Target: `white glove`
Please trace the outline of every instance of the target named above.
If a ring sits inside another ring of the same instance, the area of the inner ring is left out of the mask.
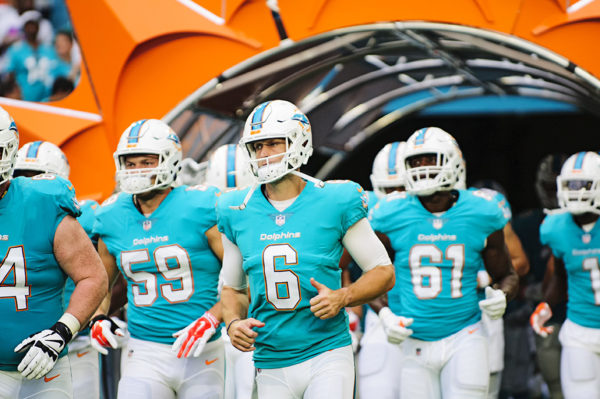
[[[217,328],[220,323],[218,319],[207,310],[201,317],[183,329],[173,334],[173,336],[177,338],[172,347],[173,352],[178,352],[177,358],[186,357],[193,351],[192,357],[198,357],[201,353],[205,345],[214,334]]]
[[[485,293],[486,299],[479,301],[479,306],[480,310],[488,316],[492,320],[498,319],[502,317],[506,309],[507,304],[506,297],[505,293],[501,290],[492,288],[490,285],[485,288]]]
[[[27,350],[27,352],[17,368],[26,379],[37,379],[43,377],[54,367],[59,355],[66,345],[72,339],[73,334],[67,325],[59,321],[49,328],[31,335],[20,343],[14,350],[16,352],[22,352]]]
[[[413,330],[406,328],[414,322],[413,318],[407,318],[394,314],[388,307],[384,307],[379,312],[379,318],[383,325],[384,330],[387,336],[388,342],[395,344],[400,344],[413,333]]]
[[[530,323],[534,331],[539,335],[545,338],[549,334],[553,332],[554,328],[551,326],[547,327],[543,325],[552,317],[552,312],[550,307],[547,302],[542,302],[538,304],[535,310],[530,317]]]
[[[109,318],[105,315],[97,315],[90,323],[91,328],[90,337],[91,346],[100,353],[104,355],[108,354],[107,348],[117,349],[121,346],[126,336],[125,330],[126,324],[125,322],[116,317]]]

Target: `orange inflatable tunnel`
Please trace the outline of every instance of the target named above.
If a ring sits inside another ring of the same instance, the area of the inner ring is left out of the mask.
[[[233,0],[229,1],[211,0],[102,0],[90,1],[66,0],[83,56],[82,75],[76,89],[63,100],[42,104],[0,98],[0,104],[14,116],[21,134],[21,145],[40,138],[61,145],[71,164],[71,177],[80,198],[104,199],[112,192],[114,185],[114,164],[112,155],[121,132],[133,121],[144,118],[161,118],[205,84],[219,78],[223,72],[244,65],[245,61],[291,41],[297,43],[338,29],[383,23],[423,21],[463,26],[512,36],[548,52],[563,68],[591,81],[600,76],[600,58],[589,48],[590,38],[600,37],[600,0],[506,0],[501,2],[486,0],[438,0],[402,2],[383,0],[371,2],[352,0]],[[245,85],[244,90],[251,95],[253,87]]]

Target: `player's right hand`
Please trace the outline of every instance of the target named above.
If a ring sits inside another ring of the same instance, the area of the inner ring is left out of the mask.
[[[99,315],[94,317],[90,323],[91,330],[90,335],[91,346],[100,353],[104,355],[108,354],[107,348],[118,349],[121,345],[122,338],[125,337],[125,331],[126,323],[115,316],[111,318],[105,315]]]
[[[406,328],[414,322],[413,318],[407,318],[394,314],[389,307],[384,307],[379,312],[379,318],[382,323],[385,332],[389,343],[396,344],[400,344],[413,333],[413,330]]]
[[[535,310],[530,317],[530,323],[534,331],[539,335],[543,337],[547,337],[551,333],[553,332],[553,326],[543,326],[552,316],[552,311],[547,302],[542,302],[538,304]]]
[[[72,333],[67,325],[59,321],[51,327],[30,336],[22,341],[13,351],[18,352],[27,351],[24,357],[16,369],[27,379],[37,379],[43,377],[54,367],[59,355],[66,345],[72,338]]]
[[[254,346],[255,340],[258,335],[258,333],[252,329],[264,327],[265,323],[262,322],[253,318],[249,318],[245,319],[241,319],[232,321],[228,324],[227,333],[229,335],[232,345],[241,351],[246,352],[254,351],[256,349]]]
[[[192,357],[198,357],[201,353],[208,340],[213,336],[220,322],[215,316],[208,311],[206,311],[202,316],[184,328],[173,334],[176,339],[172,346],[172,350],[178,353],[177,358],[186,357],[192,353]]]

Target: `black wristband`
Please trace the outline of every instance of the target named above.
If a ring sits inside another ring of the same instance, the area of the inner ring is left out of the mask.
[[[236,319],[231,320],[226,329],[227,336],[228,334],[229,336],[229,330],[234,321],[238,321],[242,320],[240,318],[236,318]]]
[[[88,327],[91,328],[96,321],[106,320],[110,318],[106,315],[102,314],[96,316],[89,322]]]
[[[65,342],[65,344],[69,343],[73,337],[73,335],[71,331],[68,326],[63,323],[59,321],[58,320],[50,329],[56,332],[62,337]]]

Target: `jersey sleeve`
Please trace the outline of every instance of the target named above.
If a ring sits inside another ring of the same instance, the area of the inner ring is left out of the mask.
[[[544,219],[540,225],[539,229],[540,239],[540,243],[544,246],[548,246],[551,250],[554,256],[558,258],[562,259],[564,254],[554,240],[554,233],[556,230],[555,226],[556,224],[556,216],[552,215],[547,215]]]
[[[476,198],[472,204],[482,211],[480,212],[488,216],[485,220],[489,222],[492,232],[502,229],[510,221],[512,214],[506,198],[500,193],[494,190],[483,188],[479,189],[469,189],[467,192],[472,194]]]
[[[76,218],[81,215],[80,205],[76,198],[74,187],[70,182],[57,176],[47,174],[43,174],[31,178],[29,183],[33,186],[34,190],[40,194],[38,205],[43,212],[49,214],[55,214],[53,225],[54,232],[62,220],[68,215]]]
[[[230,220],[230,212],[236,212],[240,213],[240,218],[243,211],[235,210],[230,209],[229,206],[231,202],[231,198],[233,191],[228,193],[221,193],[217,200],[216,209],[217,229],[230,241],[235,244],[236,242],[233,232]]]
[[[342,219],[342,223],[343,233],[345,234],[349,228],[361,219],[367,217],[368,203],[368,194],[359,184],[350,181],[341,185],[341,193],[337,194],[339,199],[343,201],[341,209],[343,210]]]
[[[382,226],[381,225],[381,212],[382,214],[381,208],[383,201],[379,201],[374,207],[369,210],[368,215],[368,219],[374,231],[381,231]]]
[[[80,204],[81,204],[81,209],[82,215],[77,219],[90,239],[95,243],[97,240],[93,233],[93,228],[95,220],[95,213],[99,206],[97,202],[92,200],[82,200]]]
[[[407,200],[407,194],[404,192],[396,192],[387,195],[378,201],[372,209],[370,209],[368,219],[374,231],[377,231],[382,233],[386,233],[395,226],[390,225],[392,222],[389,216],[389,212],[395,212],[399,209],[398,207],[402,208]]]
[[[92,234],[96,239],[101,238],[111,231],[107,225],[107,210],[117,201],[120,194],[114,194],[108,198],[96,209],[94,221],[93,220]]]
[[[217,224],[217,218],[215,209],[218,196],[220,192],[217,187],[202,185],[197,185],[185,188],[186,193],[191,206],[192,206],[197,210],[196,215],[198,216],[196,219],[196,223],[201,233],[205,233],[209,229]]]
[[[489,230],[488,235],[496,231],[503,229],[505,225],[510,221],[509,217],[503,210],[495,198],[481,197],[484,199],[480,199],[482,221],[485,220],[485,225],[484,230]],[[475,191],[475,196],[477,196]]]

